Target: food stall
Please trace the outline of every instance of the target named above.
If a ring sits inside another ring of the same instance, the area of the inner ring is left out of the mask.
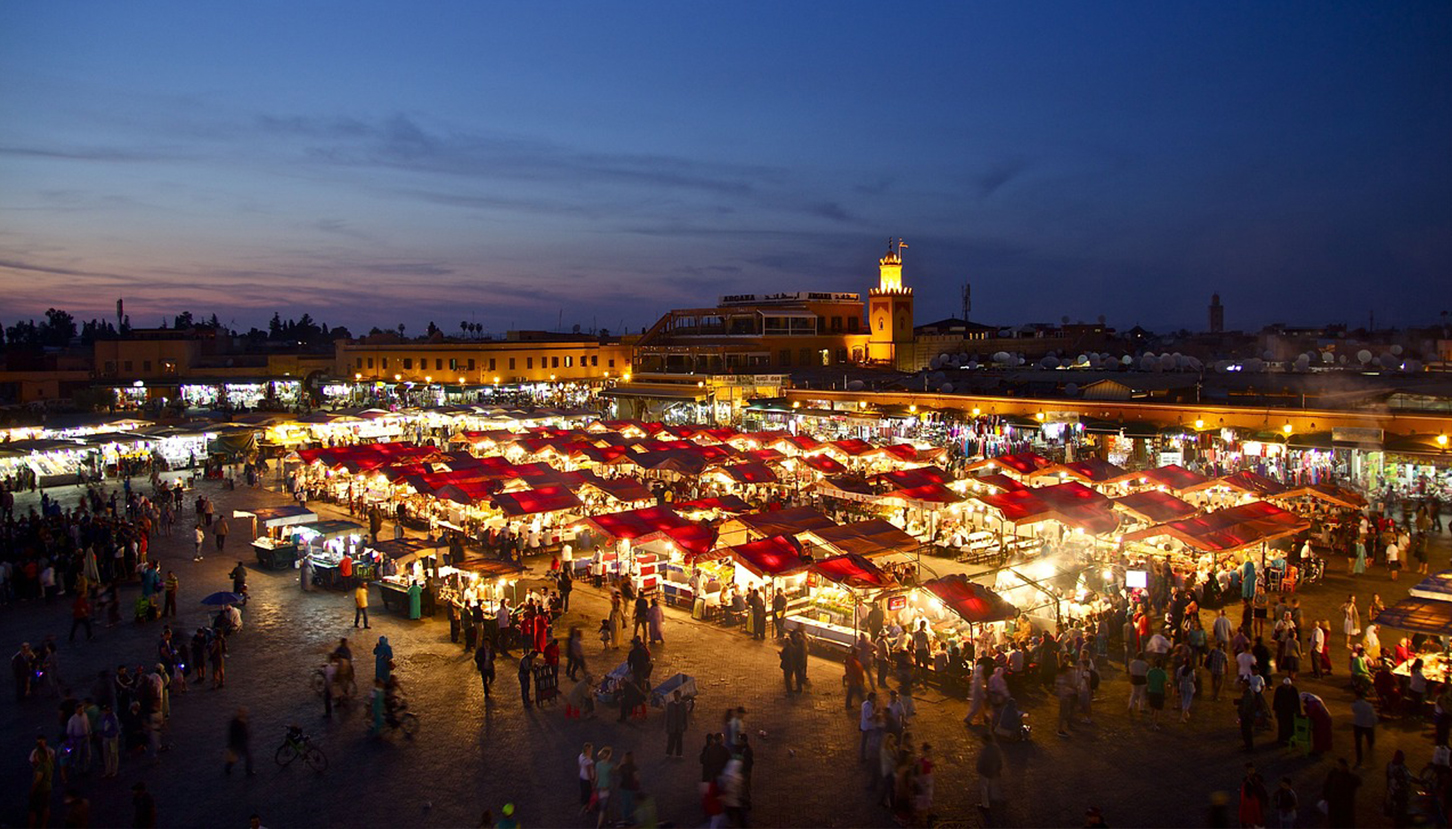
[[[342,520],[323,520],[289,526],[287,532],[298,546],[299,554],[306,555],[308,565],[320,583],[332,589],[341,589],[345,587],[338,570],[345,552],[357,559],[360,542],[366,534],[365,528],[353,522]]]
[[[1413,655],[1423,660],[1423,675],[1431,682],[1452,682],[1452,654],[1439,647],[1446,637],[1452,636],[1452,602],[1445,600],[1446,596],[1442,591],[1448,587],[1448,573],[1440,573],[1412,590],[1413,595],[1386,608],[1369,621],[1380,627],[1441,638],[1428,641],[1422,652]],[[1393,670],[1394,674],[1403,677],[1410,676],[1411,660],[1407,660]],[[1383,653],[1390,653],[1394,645],[1393,638],[1383,635]],[[1438,596],[1434,598],[1419,597],[1418,592],[1423,596]],[[1434,582],[1430,587],[1424,587],[1428,582]]]
[[[296,505],[276,506],[234,510],[233,518],[249,518],[251,546],[259,564],[268,569],[277,570],[291,568],[297,560],[298,548],[291,533],[283,528],[318,521],[318,516],[307,508]]]
[[[898,587],[898,581],[866,557],[853,553],[846,553],[818,560],[809,566],[806,597],[794,605],[789,604],[786,620],[789,628],[801,628],[810,643],[830,652],[842,653],[855,641],[866,614],[864,607],[881,599],[883,593]]]
[[[422,537],[405,537],[365,545],[365,549],[376,555],[379,561],[376,579],[383,605],[391,611],[408,615],[408,586],[415,581],[425,586],[422,604],[423,615],[432,616],[435,610],[435,592],[428,588],[431,573],[436,579],[440,571],[439,559],[446,556],[448,545],[447,540]]]

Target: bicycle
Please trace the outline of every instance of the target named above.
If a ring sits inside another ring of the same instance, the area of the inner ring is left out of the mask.
[[[275,752],[275,760],[278,765],[285,767],[300,757],[305,764],[321,775],[327,768],[329,762],[321,749],[311,743],[309,737],[303,733],[298,726],[290,726],[282,743]]]

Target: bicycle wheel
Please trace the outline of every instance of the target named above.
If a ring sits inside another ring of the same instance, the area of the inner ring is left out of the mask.
[[[312,677],[311,684],[314,691],[319,696],[323,695],[326,684],[326,678],[322,672],[315,672]]]
[[[275,760],[278,765],[283,766],[289,765],[297,756],[297,752],[293,745],[289,742],[284,742],[277,750],[275,754]]]
[[[320,749],[312,745],[308,745],[303,753],[303,758],[305,763],[316,772],[320,774],[327,770],[328,761],[325,755]]]
[[[409,712],[404,712],[399,718],[399,726],[405,735],[411,737],[414,735],[418,727],[418,719],[416,715]]]

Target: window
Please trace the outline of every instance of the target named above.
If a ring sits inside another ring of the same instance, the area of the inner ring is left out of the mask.
[[[471,372],[475,370],[475,359],[470,357],[467,361],[467,371]]]
[[[149,373],[152,369],[152,360],[144,360],[143,363],[143,372]]]
[[[366,359],[367,368],[372,369],[374,368],[374,358],[370,357]]]
[[[572,367],[573,363],[573,356],[567,354],[564,359],[566,368]]]
[[[123,370],[128,373],[133,372],[133,361],[128,361],[123,362]]]
[[[860,321],[858,317],[847,317],[847,329],[849,333],[856,333],[859,329],[859,323]]]
[[[615,368],[615,358],[608,358],[608,368]]]
[[[435,358],[435,371],[441,371],[443,367],[443,362],[441,358]]]
[[[364,358],[358,356],[356,363],[356,368],[362,368],[364,363]]]
[[[799,361],[799,365],[804,367],[812,365],[813,350],[808,348],[803,348],[798,351]]]
[[[389,358],[383,357],[381,360],[381,368],[386,370],[389,366]]]
[[[451,358],[449,361],[449,367],[450,371],[456,371],[458,367],[458,358]]]
[[[779,353],[779,364],[784,367],[788,367],[791,366],[791,353],[790,349],[782,349]]]
[[[830,330],[833,332],[840,332],[842,329],[842,317],[838,316],[834,316],[830,318]]]
[[[598,355],[591,355],[590,359],[590,363],[592,367],[598,367],[599,363],[598,362]]]
[[[107,375],[114,375],[116,372],[116,361],[105,361],[104,373]]]
[[[403,368],[406,370],[411,370],[413,367],[413,358],[404,358],[403,363]]]
[[[533,369],[534,365],[534,359],[532,356],[526,358],[526,369]]]
[[[492,372],[492,371],[496,370],[496,358],[489,358],[488,365],[488,370]]]
[[[560,359],[557,355],[551,358],[551,368],[558,368],[560,363]]]
[[[512,358],[508,358],[508,369],[511,371],[515,370],[516,366],[516,358],[510,357]]]

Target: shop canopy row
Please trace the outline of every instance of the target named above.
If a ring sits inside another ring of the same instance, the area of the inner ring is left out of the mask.
[[[1208,513],[1195,517],[1163,523],[1126,534],[1124,541],[1140,541],[1163,537],[1172,537],[1193,548],[1216,553],[1229,553],[1309,530],[1309,522],[1298,515],[1264,501],[1256,501]]]

